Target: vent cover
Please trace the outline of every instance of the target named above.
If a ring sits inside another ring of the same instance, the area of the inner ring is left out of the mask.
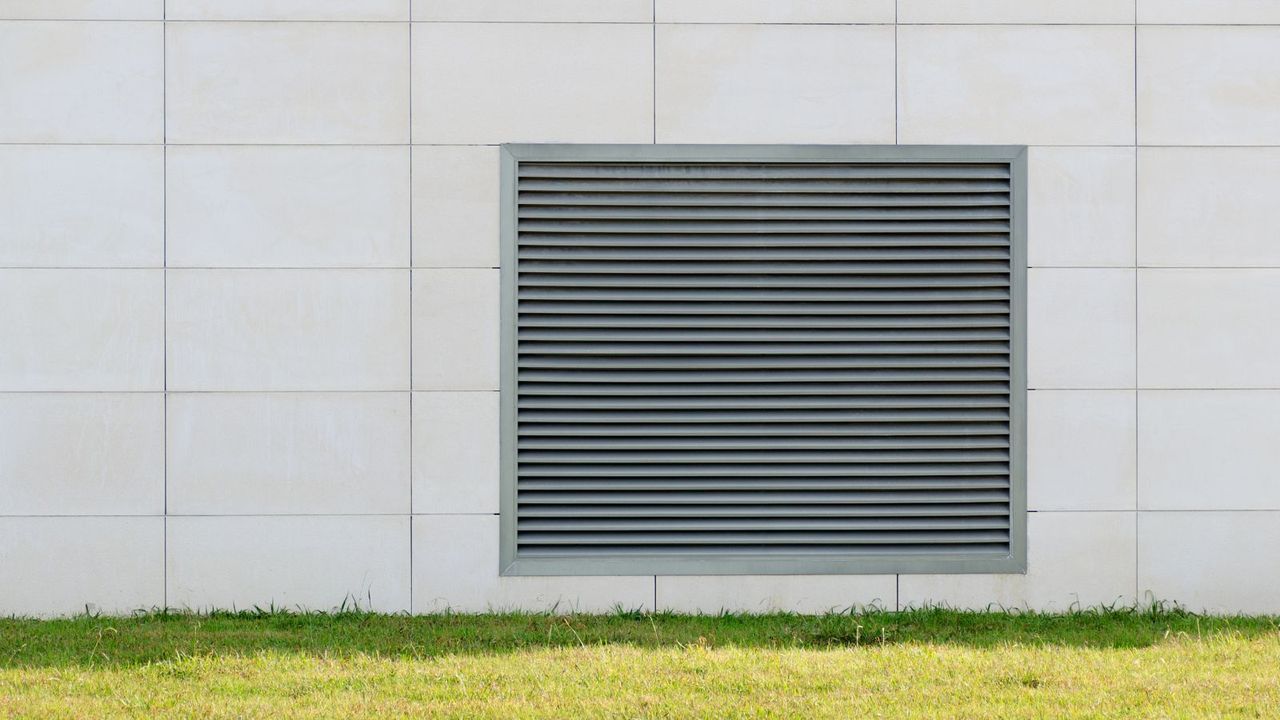
[[[1024,147],[622,146],[515,145],[503,151],[503,574],[1019,572],[1025,570]]]

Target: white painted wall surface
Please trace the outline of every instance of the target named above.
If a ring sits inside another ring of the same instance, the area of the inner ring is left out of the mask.
[[[383,611],[654,608],[692,611],[901,607],[931,603],[1052,609],[1162,599],[1214,611],[1280,612],[1280,9],[1255,0],[307,0],[0,0],[0,615],[268,605],[328,609],[350,599]],[[497,143],[520,142],[1018,143],[1030,145],[1029,572],[1024,576],[498,578]]]

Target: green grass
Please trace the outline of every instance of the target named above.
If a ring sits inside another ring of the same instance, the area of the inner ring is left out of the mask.
[[[285,613],[154,614],[125,619],[86,617],[54,621],[0,620],[0,717],[73,718],[174,717],[277,718],[414,717],[503,718],[822,718],[1280,717],[1280,625],[1275,618],[1214,618],[1158,609],[1151,611],[1096,611],[1062,615],[975,613],[930,610],[817,616],[778,615],[705,617],[621,612],[608,616],[500,615],[391,616],[356,613],[298,615]]]

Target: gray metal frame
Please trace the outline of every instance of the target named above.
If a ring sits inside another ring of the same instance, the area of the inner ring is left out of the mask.
[[[562,575],[820,574],[1025,573],[1027,564],[1026,453],[1026,281],[1027,147],[1023,146],[708,145],[508,144],[501,147],[500,229],[501,255],[500,467],[501,471],[500,534],[500,574],[533,576]],[[1011,502],[1011,553],[1006,556],[979,555],[910,555],[842,558],[743,554],[710,558],[635,556],[612,558],[518,558],[516,552],[516,303],[516,163],[526,161],[624,161],[861,162],[1010,162],[1012,213],[1011,393],[1010,454]]]

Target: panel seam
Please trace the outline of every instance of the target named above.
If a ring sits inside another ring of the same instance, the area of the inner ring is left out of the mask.
[[[162,491],[162,611],[169,608],[168,557],[168,451],[169,447],[168,428],[168,404],[169,396],[167,384],[168,377],[167,368],[168,353],[167,330],[168,325],[167,304],[167,278],[168,274],[167,251],[167,167],[168,163],[167,118],[167,2],[163,2],[161,29],[162,37],[162,145],[162,325],[162,471],[163,486]]]
[[[408,614],[413,615],[415,611],[414,598],[415,573],[414,542],[414,403],[413,370],[413,262],[414,254],[413,169],[414,162],[413,141],[413,37],[412,12],[413,0],[405,0],[408,4],[409,20],[407,24],[408,54],[408,188],[409,217],[408,232],[408,314],[408,406],[409,410],[408,429],[408,578]]]
[[[1139,375],[1140,328],[1139,323],[1139,239],[1138,232],[1139,216],[1138,207],[1139,185],[1139,101],[1138,97],[1139,87],[1138,52],[1139,30],[1137,12],[1137,0],[1135,0],[1134,7],[1133,46],[1134,130],[1134,177],[1133,196],[1134,218],[1133,232],[1134,294],[1134,379],[1134,467],[1134,576],[1133,581],[1135,605],[1140,602],[1140,569],[1139,510],[1140,506],[1139,441],[1141,430],[1139,389],[1141,385]]]

